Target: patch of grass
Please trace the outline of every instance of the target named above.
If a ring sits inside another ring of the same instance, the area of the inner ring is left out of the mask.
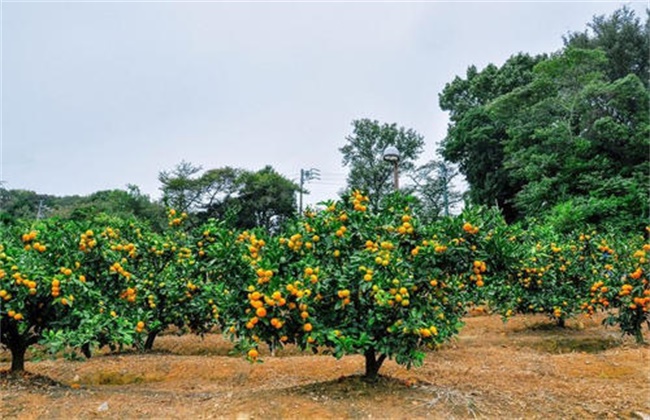
[[[620,339],[608,338],[590,338],[554,337],[530,343],[530,347],[543,352],[554,354],[561,354],[574,352],[599,353],[621,345],[622,341]]]

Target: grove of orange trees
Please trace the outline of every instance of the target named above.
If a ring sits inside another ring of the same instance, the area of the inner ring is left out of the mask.
[[[374,378],[387,358],[407,366],[420,365],[425,353],[456,336],[470,307],[480,305],[507,318],[523,313],[544,313],[560,324],[579,313],[607,312],[606,322],[643,341],[641,330],[650,310],[648,231],[615,235],[590,231],[564,234],[546,225],[507,225],[498,211],[485,208],[467,208],[460,215],[425,224],[418,215],[413,197],[396,193],[383,198],[378,206],[369,206],[370,197],[357,190],[338,201],[326,202],[321,210],[309,210],[277,231],[231,229],[224,221],[210,220],[197,226],[189,223],[190,216],[169,209],[167,229],[160,233],[137,221],[101,216],[85,222],[46,220],[0,228],[0,315],[1,343],[12,353],[12,370],[24,370],[25,351],[37,343],[54,352],[81,352],[89,358],[98,347],[151,349],[158,334],[173,325],[181,332],[204,333],[216,329],[229,336],[252,362],[259,360],[261,344],[273,349],[290,344],[316,352],[326,349],[337,358],[351,353],[364,355],[366,377]]]

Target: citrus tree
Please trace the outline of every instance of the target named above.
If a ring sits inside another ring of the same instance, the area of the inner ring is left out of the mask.
[[[626,238],[620,238],[611,246],[604,240],[597,246],[604,263],[600,272],[600,277],[591,281],[588,298],[581,304],[586,313],[592,314],[599,309],[607,312],[607,316],[603,323],[607,325],[618,325],[624,335],[632,335],[638,343],[644,343],[642,328],[645,322],[650,329],[650,290],[649,277],[650,265],[649,260],[650,244],[644,236],[639,235]]]
[[[25,352],[30,346],[37,343],[54,330],[73,330],[78,328],[80,319],[85,318],[93,304],[84,276],[78,273],[79,264],[75,262],[69,251],[76,248],[76,239],[73,233],[76,229],[74,224],[55,221],[47,221],[33,224],[27,229],[23,226],[18,230],[3,228],[0,232],[2,242],[0,256],[0,342],[10,350],[12,356],[11,371],[24,371]]]
[[[201,229],[194,231],[184,226],[187,221],[187,214],[177,212],[171,208],[168,212],[168,228],[161,233],[157,233],[143,226],[132,227],[113,248],[123,254],[122,259],[132,256],[130,267],[135,275],[133,283],[123,291],[120,297],[130,302],[135,309],[142,312],[144,326],[140,329],[148,335],[142,348],[150,351],[157,335],[171,325],[176,326],[182,333],[186,330],[200,334],[204,333],[214,326],[218,317],[216,300],[221,288],[217,282],[213,282],[207,272],[203,259],[205,255],[204,247],[212,241],[209,230]]]
[[[74,329],[67,325],[52,329],[45,334],[43,342],[54,352],[69,349],[79,349],[89,358],[95,349],[107,346],[114,350],[141,343],[145,314],[135,306],[135,300],[137,277],[132,268],[133,261],[137,254],[137,248],[131,243],[127,246],[120,245],[125,231],[137,230],[136,221],[101,215],[93,220],[69,226],[68,235],[72,238],[60,254],[65,260],[54,264],[55,268],[61,266],[52,278],[52,295],[58,298],[60,293],[55,286],[67,283],[67,276],[79,280],[83,285],[84,299],[83,303],[76,299],[72,304],[68,298],[67,303],[72,309],[71,315],[74,319]]]
[[[515,227],[511,229],[509,240],[512,244],[506,253],[510,255],[511,264],[504,269],[510,271],[511,275],[501,277],[502,281],[491,284],[491,306],[501,313],[505,319],[516,314],[544,314],[556,321],[559,326],[563,327],[566,320],[582,312],[581,305],[588,292],[589,284],[587,280],[597,274],[602,263],[595,242],[584,240],[585,236],[581,236],[582,240],[555,232],[551,226],[545,225],[531,224],[526,231]]]
[[[448,226],[453,232],[436,232],[422,226],[412,209],[413,198],[392,194],[374,211],[368,205],[368,197],[356,191],[339,202],[328,202],[326,210],[307,213],[277,237],[261,237],[262,233],[243,232],[238,239],[242,253],[238,260],[241,277],[228,288],[229,299],[222,309],[230,330],[253,361],[259,357],[259,343],[267,343],[272,347],[293,343],[304,349],[329,348],[335,357],[351,354],[363,354],[365,358],[365,377],[375,378],[387,357],[408,367],[423,363],[424,349],[435,347],[453,337],[461,327],[467,298],[484,285],[487,265],[471,237],[480,233],[480,227],[457,221]]]

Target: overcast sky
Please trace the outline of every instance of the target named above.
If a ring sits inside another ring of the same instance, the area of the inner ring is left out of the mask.
[[[626,3],[644,20],[648,1],[554,2],[295,2],[27,2],[17,1],[2,2],[2,134],[0,176],[6,187],[57,195],[89,194],[96,191],[136,185],[153,198],[159,198],[158,173],[185,160],[208,169],[228,166],[257,170],[268,164],[287,177],[298,181],[301,168],[319,168],[322,180],[310,182],[306,204],[336,197],[336,192],[345,185],[346,168],[342,167],[339,148],[344,145],[354,119],[369,118],[414,129],[426,138],[422,161],[434,158],[437,145],[445,135],[449,118],[438,106],[438,94],[457,75],[463,76],[469,65],[500,64],[517,52],[550,53],[562,48],[562,36],[571,31],[583,31],[594,15],[609,14]]]

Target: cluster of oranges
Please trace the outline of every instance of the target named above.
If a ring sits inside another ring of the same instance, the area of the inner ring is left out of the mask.
[[[145,327],[145,323],[142,321],[138,321],[136,325],[135,330],[137,333],[141,333],[143,332]]]
[[[311,268],[313,267],[305,267],[303,275],[305,279],[310,281],[313,284],[317,283],[319,279],[318,275],[320,271],[319,267]]]
[[[31,231],[22,235],[21,238],[24,243],[28,243],[37,238],[38,232],[34,230]]]
[[[364,273],[363,277],[364,281],[369,282],[373,280],[374,269],[363,266],[360,266],[359,270]]]
[[[24,249],[27,251],[33,249],[41,253],[46,251],[47,247],[39,242],[34,242],[39,232],[33,230],[28,233],[23,234],[21,238],[24,244]]]
[[[149,294],[147,298],[148,302],[147,302],[150,309],[155,309],[157,305],[156,305],[155,301],[155,297],[153,294]]]
[[[6,314],[10,317],[8,318],[12,318],[17,321],[20,321],[24,319],[24,316],[20,313],[18,313],[13,310],[9,310]]]
[[[37,292],[37,283],[34,281],[30,280],[22,275],[20,272],[17,272],[12,275],[12,278],[14,278],[16,284],[25,286],[29,291],[30,296],[31,295],[35,295]]]
[[[84,252],[88,252],[97,246],[97,242],[94,236],[94,232],[91,230],[87,230],[86,232],[81,234],[78,246],[80,250]]]
[[[367,209],[367,205],[363,204],[369,202],[369,197],[362,194],[359,190],[355,190],[352,194],[351,199],[352,197],[353,207],[355,211],[365,212]]]
[[[121,293],[120,294],[120,298],[126,300],[130,303],[134,303],[136,301],[137,295],[137,288],[133,288],[129,287]]]
[[[398,289],[392,287],[389,291],[390,294],[393,295],[394,301],[404,307],[408,307],[410,303],[409,298],[409,290],[405,287],[401,287]],[[388,302],[391,304],[391,301]]]
[[[435,326],[431,326],[427,328],[419,328],[421,329],[415,331],[419,332],[419,335],[425,338],[428,338],[432,336],[436,336],[438,335],[438,331],[436,327]]]
[[[444,253],[448,248],[447,246],[442,244],[435,237],[431,240],[423,240],[422,242],[422,246],[426,247],[430,246],[434,248],[434,252],[439,253]]]
[[[51,293],[52,297],[57,298],[60,294],[60,280],[59,280],[55,278],[55,279],[52,280],[51,285]]]
[[[650,290],[645,290],[643,297],[638,296],[633,298],[632,304],[630,302],[629,308],[633,310],[640,309],[644,312],[648,312],[650,309]]]
[[[177,262],[180,263],[184,260],[192,260],[192,252],[189,248],[185,247],[180,247],[178,250],[178,257]]]
[[[3,289],[1,290],[0,291],[0,298],[4,300],[4,301],[8,301],[11,300],[12,296],[7,290]]]
[[[523,267],[523,272],[519,272],[518,276],[522,285],[526,288],[530,288],[530,287],[535,285],[542,286],[543,282],[543,277],[548,267],[529,267],[525,266],[527,267]]]
[[[170,209],[168,213],[169,222],[168,223],[169,226],[180,226],[185,219],[189,216],[185,212],[181,213],[180,217],[176,217],[177,213],[175,209]]]
[[[260,285],[270,282],[270,281],[273,276],[273,271],[269,269],[258,268],[256,271],[257,279],[257,283]]]
[[[128,244],[119,244],[113,245],[111,246],[111,250],[121,252],[126,252],[130,258],[135,258],[137,254],[137,252],[135,244],[131,243],[126,243]]]
[[[477,226],[473,226],[471,223],[467,222],[465,223],[464,223],[462,228],[466,233],[474,235],[478,233],[479,231],[479,227]]]
[[[484,286],[483,275],[487,270],[487,266],[485,262],[479,260],[475,260],[472,265],[472,270],[473,274],[470,275],[470,280],[475,282],[478,287]]]
[[[638,250],[634,252],[633,257],[634,258],[638,259],[640,264],[644,264],[648,262],[646,252],[650,250],[650,244],[645,244],[642,249]]]
[[[114,262],[109,268],[109,272],[112,274],[118,274],[126,278],[127,280],[131,278],[131,273],[125,270],[120,263],[121,262]]]
[[[412,224],[411,225],[412,218],[410,215],[406,214],[401,217],[402,224],[396,228],[397,232],[401,235],[412,234],[414,233],[414,228]]]
[[[636,280],[638,280],[643,275],[643,271],[641,267],[637,267],[635,271],[629,274],[630,278]]]
[[[349,304],[350,304],[351,300],[350,299],[350,292],[347,288],[342,290],[338,290],[337,295],[342,301],[342,303],[343,307],[344,307]]]
[[[108,227],[104,229],[100,235],[101,236],[105,238],[114,239],[120,238],[119,237],[119,230],[113,229],[112,227]]]
[[[606,240],[602,240],[600,244],[597,249],[601,252],[604,253],[611,254],[609,255],[614,254],[614,250],[608,246]]]
[[[266,243],[263,239],[257,239],[256,235],[248,231],[244,231],[237,236],[237,242],[242,243],[247,242],[249,243],[248,248],[249,257],[252,265],[256,265],[260,257],[259,253]],[[207,231],[203,233],[205,234]]]
[[[289,249],[296,252],[300,251],[303,245],[303,238],[301,234],[297,233],[293,235],[288,239],[286,238],[280,238],[279,241],[282,244],[286,244]]]

